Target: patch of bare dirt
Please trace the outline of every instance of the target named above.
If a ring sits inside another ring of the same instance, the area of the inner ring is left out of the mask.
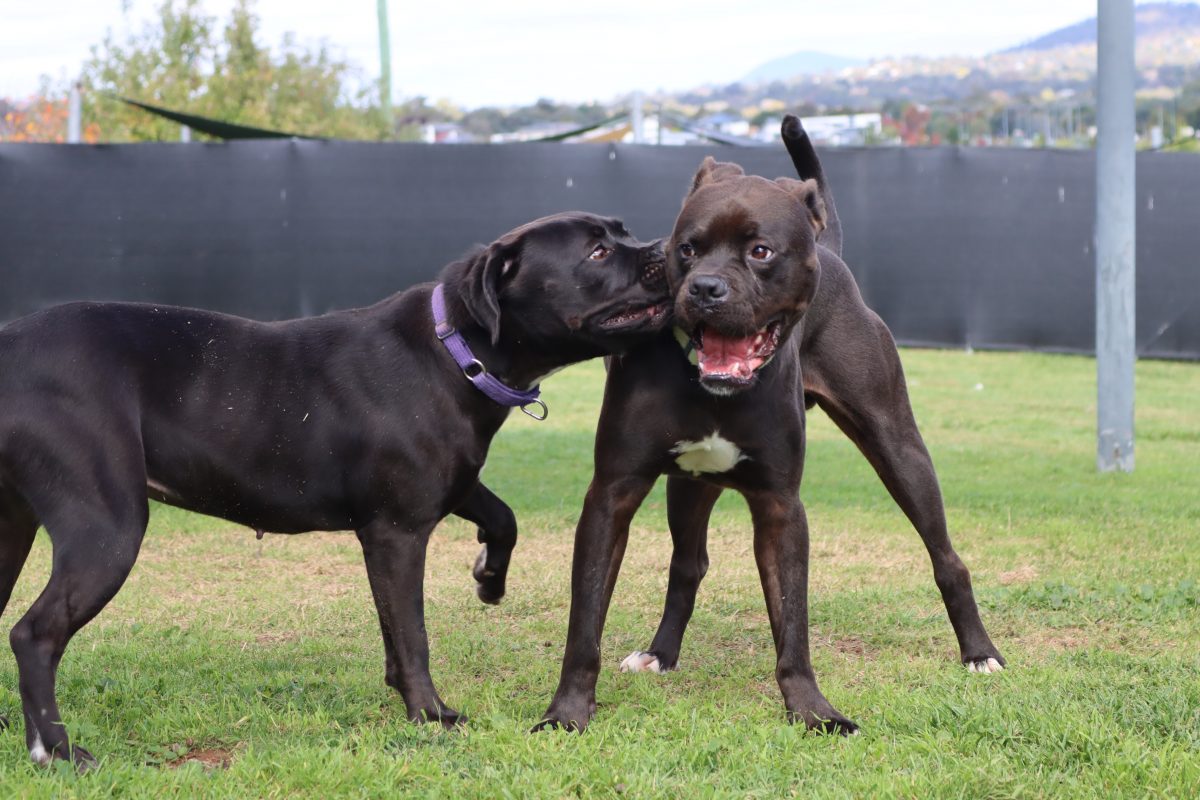
[[[228,769],[232,763],[233,751],[225,748],[207,748],[196,750],[190,750],[183,755],[171,761],[166,762],[165,766],[172,769],[176,769],[190,763],[196,763],[207,769]]]
[[[255,640],[257,644],[269,646],[277,644],[293,642],[299,639],[299,635],[294,632],[282,632],[280,633],[261,633],[255,636]]]
[[[1016,584],[1026,584],[1030,583],[1038,577],[1038,571],[1033,565],[1024,565],[1012,570],[1003,572],[998,575],[998,579],[1001,584],[1006,586]]]
[[[866,643],[858,637],[849,636],[834,638],[832,643],[835,650],[841,654],[852,655],[858,657],[864,657],[867,653]]]

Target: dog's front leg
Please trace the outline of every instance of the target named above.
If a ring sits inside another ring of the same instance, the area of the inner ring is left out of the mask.
[[[446,728],[465,721],[465,717],[444,704],[434,687],[429,670],[429,651],[423,611],[423,584],[426,548],[433,525],[406,526],[378,520],[357,532],[362,547],[371,589],[376,604],[385,647],[387,668],[386,682],[402,694],[409,719],[416,722],[438,721]]]
[[[810,729],[831,733],[851,734],[858,727],[834,708],[823,695],[817,685],[811,662],[808,630],[807,587],[809,544],[806,516],[800,500],[790,492],[765,491],[747,495],[754,524],[754,548],[777,654],[776,677],[783,695],[790,722],[801,721]]]
[[[478,540],[483,546],[473,568],[473,576],[477,582],[477,595],[482,602],[497,605],[506,593],[506,577],[512,553],[517,541],[518,530],[515,516],[508,505],[481,483],[478,483],[464,502],[454,511],[455,515],[474,523],[478,526]]]
[[[625,477],[609,480],[596,476],[589,488],[576,532],[571,581],[572,597],[566,648],[559,684],[553,699],[541,722],[534,730],[559,727],[580,731],[586,728],[595,709],[595,689],[601,662],[600,639],[608,607],[624,553],[631,519],[655,481],[650,477]]]

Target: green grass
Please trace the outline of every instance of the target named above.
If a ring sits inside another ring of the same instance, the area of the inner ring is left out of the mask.
[[[98,773],[78,778],[65,769],[42,770],[30,764],[19,725],[0,735],[0,796],[359,797],[712,797],[1184,797],[1200,784],[1200,365],[1150,362],[1138,364],[1137,472],[1099,476],[1094,470],[1094,361],[1045,355],[906,351],[904,356],[917,415],[940,472],[955,544],[972,569],[985,620],[1011,667],[998,676],[969,675],[962,667],[919,540],[854,447],[820,413],[813,413],[804,494],[812,526],[813,654],[821,685],[833,703],[862,726],[861,737],[823,738],[786,725],[773,674],[773,649],[752,555],[748,515],[736,494],[723,497],[712,522],[711,564],[676,674],[621,676],[615,667],[630,650],[647,646],[661,609],[669,552],[661,483],[638,516],[605,634],[598,712],[587,734],[528,735],[555,687],[565,633],[572,530],[590,474],[591,440],[604,375],[598,363],[574,368],[547,382],[551,418],[541,425],[515,414],[494,446],[484,478],[516,509],[523,531],[503,606],[478,604],[468,572],[477,548],[470,526],[449,521],[436,533],[430,551],[426,598],[434,677],[447,701],[472,715],[467,730],[449,733],[406,723],[402,702],[383,685],[382,647],[356,540],[345,533],[256,539],[249,529],[157,507],[139,564],[118,599],[73,641],[59,672],[59,698],[69,727],[104,763]],[[46,582],[50,546],[41,534],[5,619],[8,628]],[[0,708],[19,718],[14,662],[0,657]]]

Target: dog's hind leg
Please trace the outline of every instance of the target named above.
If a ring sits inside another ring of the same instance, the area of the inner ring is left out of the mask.
[[[144,479],[118,480],[113,474],[89,475],[82,479],[55,483],[59,497],[69,498],[45,509],[34,499],[35,506],[42,515],[53,545],[51,577],[41,595],[12,630],[9,638],[17,660],[27,742],[32,760],[45,765],[55,758],[71,759],[81,771],[97,763],[90,753],[69,741],[56,701],[55,688],[57,668],[70,639],[108,603],[124,583],[136,559],[148,520],[148,507],[144,491]],[[90,500],[98,482],[104,497]]]
[[[5,610],[13,589],[27,559],[39,524],[31,508],[18,494],[0,487],[0,615]]]
[[[0,488],[0,615],[5,610],[13,589],[29,554],[39,524],[30,507],[16,493]],[[7,715],[0,714],[0,729],[7,728],[9,721]]]
[[[516,544],[518,532],[516,519],[510,507],[483,484],[478,482],[464,503],[454,510],[455,515],[478,525],[477,539],[483,546],[473,568],[473,576],[477,583],[477,594],[480,600],[489,604],[498,604],[506,592],[506,577],[512,552]]]
[[[869,460],[889,492],[921,536],[932,562],[934,575],[959,644],[962,662],[973,672],[998,672],[1006,663],[984,629],[972,589],[970,573],[954,549],[948,533],[942,496],[934,467],[914,419],[897,350],[889,330],[876,315],[860,306],[859,313],[838,316],[804,351],[803,373],[805,393],[814,399]]]
[[[670,477],[666,485],[668,520],[673,546],[664,612],[649,651],[634,651],[621,663],[621,670],[627,672],[666,672],[677,667],[683,636],[693,611],[699,585],[707,571],[709,562],[706,546],[708,526],[712,510],[722,491],[720,486],[690,479]]]

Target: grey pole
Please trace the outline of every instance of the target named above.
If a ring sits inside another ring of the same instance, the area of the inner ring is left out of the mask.
[[[1102,472],[1118,470],[1131,473],[1134,468],[1135,254],[1136,187],[1135,180],[1135,121],[1134,0],[1098,0],[1097,140],[1096,163],[1096,312],[1098,469]]]

